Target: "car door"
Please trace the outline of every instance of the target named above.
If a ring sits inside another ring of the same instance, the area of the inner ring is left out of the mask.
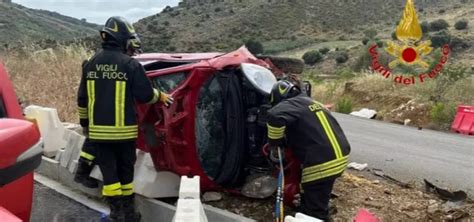
[[[3,66],[0,63],[0,206],[15,215],[23,221],[29,221],[32,206],[33,184],[33,170],[41,163],[42,145],[39,131],[35,124],[24,120],[22,114],[21,109],[11,83]]]

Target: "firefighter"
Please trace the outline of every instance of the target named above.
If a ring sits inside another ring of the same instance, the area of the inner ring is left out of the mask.
[[[78,166],[75,174],[74,181],[81,184],[86,187],[91,188],[98,188],[98,181],[95,179],[89,176],[95,164],[94,159],[95,161],[96,155],[96,149],[93,142],[91,142],[87,136],[81,152],[80,157],[78,161]],[[86,136],[88,135],[87,131],[87,127],[85,127],[84,130],[86,132],[82,133]]]
[[[270,159],[274,162],[278,161],[277,149],[285,147],[291,148],[302,165],[301,170],[301,212],[307,215],[326,221],[329,219],[329,207],[330,195],[332,191],[334,182],[343,172],[347,166],[350,150],[350,146],[341,128],[335,119],[327,109],[320,103],[301,93],[301,89],[288,81],[278,81],[272,88],[270,100],[272,107],[268,112],[269,118],[267,125],[268,135],[268,141],[270,145]]]
[[[95,179],[89,176],[95,164],[94,161],[96,157],[96,150],[93,143],[89,140],[88,135],[88,127],[83,127],[83,135],[87,137],[82,148],[78,162],[78,166],[75,174],[74,181],[81,184],[86,187],[91,188],[98,188],[98,181]],[[88,113],[87,108],[79,108],[79,116],[81,120],[88,120]],[[88,60],[83,60],[82,66],[83,72],[85,66],[88,62]]]
[[[145,70],[138,61],[131,57],[141,51],[141,43],[132,25],[121,17],[110,17],[99,34],[103,41],[101,49],[85,64],[78,92],[78,103],[82,126],[87,128],[89,141],[93,143],[96,153],[94,161],[99,167],[103,176],[103,184],[102,195],[106,198],[111,210],[109,217],[110,221],[122,221],[131,222],[140,220],[139,215],[135,212],[133,188],[134,164],[136,160],[135,141],[137,137],[138,129],[135,108],[135,102],[152,104],[160,101],[169,107],[173,102],[173,98],[167,94],[154,89],[145,74]]]

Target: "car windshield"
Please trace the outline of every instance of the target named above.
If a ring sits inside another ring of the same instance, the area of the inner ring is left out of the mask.
[[[196,109],[196,124],[195,131],[197,143],[197,149],[202,167],[209,178],[213,179],[217,177],[220,172],[220,168],[222,164],[222,155],[225,142],[225,134],[224,123],[225,115],[223,107],[223,101],[222,92],[223,90],[216,77],[211,78],[213,79],[208,80],[201,89]]]

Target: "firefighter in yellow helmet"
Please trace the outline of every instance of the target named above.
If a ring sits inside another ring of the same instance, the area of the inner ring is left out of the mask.
[[[145,71],[141,64],[131,56],[141,52],[141,42],[133,26],[122,17],[112,17],[107,20],[104,28],[99,32],[103,41],[101,50],[96,53],[84,66],[78,93],[78,102],[81,126],[86,128],[88,139],[93,144],[96,154],[87,157],[94,157],[94,162],[99,165],[104,181],[102,193],[109,204],[111,212],[109,216],[110,221],[124,221],[131,222],[140,220],[139,215],[135,212],[134,203],[133,181],[134,175],[134,165],[136,157],[135,141],[137,137],[138,129],[135,108],[135,102],[152,104],[160,101],[169,107],[173,102],[173,98],[168,95],[153,88],[146,76]]]
[[[324,106],[302,93],[299,87],[288,81],[279,81],[274,86],[271,93],[271,103],[273,107],[268,112],[269,118],[267,126],[268,134],[268,139],[270,146],[270,159],[274,162],[278,162],[277,151],[277,147],[283,148],[283,146],[287,147],[293,150],[297,158],[302,165],[301,194],[301,212],[305,214],[325,221],[329,219],[328,210],[328,206],[334,182],[343,172],[347,166],[350,150],[350,146],[340,126],[330,112],[323,107]]]

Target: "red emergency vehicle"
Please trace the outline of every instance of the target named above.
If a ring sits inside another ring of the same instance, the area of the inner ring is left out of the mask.
[[[33,184],[33,170],[38,167],[41,161],[42,149],[43,148],[39,131],[35,124],[24,120],[18,100],[14,92],[13,87],[2,64],[0,62],[0,221],[4,222],[25,221],[29,221],[32,206]]]

